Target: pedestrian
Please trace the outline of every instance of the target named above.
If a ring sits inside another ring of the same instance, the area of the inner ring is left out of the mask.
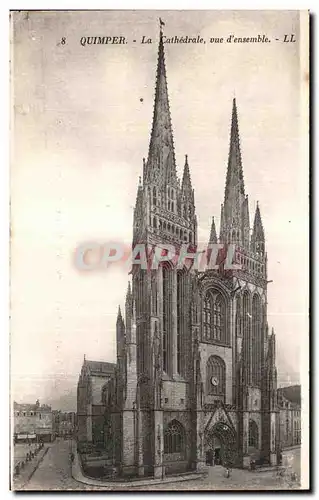
[[[230,478],[231,474],[231,470],[229,464],[226,464],[225,467],[225,476],[226,478]]]

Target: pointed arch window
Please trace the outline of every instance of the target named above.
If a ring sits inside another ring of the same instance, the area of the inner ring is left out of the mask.
[[[249,423],[249,447],[252,447],[258,449],[259,447],[259,435],[257,423],[253,420],[250,420]]]
[[[185,328],[185,310],[186,306],[185,287],[185,272],[179,269],[177,272],[177,373],[183,376],[185,367],[185,348],[183,344]]]
[[[153,205],[156,206],[157,204],[157,195],[156,188],[154,185],[153,190]]]
[[[183,453],[185,450],[186,441],[185,436],[185,431],[183,425],[178,421],[174,419],[170,423],[165,430],[164,435],[164,453],[168,454],[179,453]]]
[[[260,297],[258,295],[254,295],[252,303],[252,384],[258,387],[260,383],[261,357],[261,351],[262,353],[261,344],[262,340],[261,335],[261,325],[262,313]]]
[[[204,301],[203,317],[204,335],[205,340],[218,343],[226,343],[227,339],[226,332],[226,302],[224,298],[220,292],[216,291],[209,291],[206,295]]]
[[[171,290],[170,285],[171,273],[169,269],[163,267],[162,275],[163,277],[163,324],[162,357],[162,368],[165,373],[169,373],[170,368],[169,357],[171,342],[171,318],[172,314],[171,307]]]
[[[225,362],[218,356],[210,356],[207,363],[206,376],[207,377],[206,384],[206,391],[208,395],[216,396],[220,399],[224,401],[225,397],[226,389],[226,369]]]

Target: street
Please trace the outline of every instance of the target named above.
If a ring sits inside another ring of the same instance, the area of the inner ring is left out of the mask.
[[[69,454],[70,454],[70,444],[69,440],[57,439],[53,443],[49,445],[49,450],[33,475],[31,479],[23,490],[81,490],[86,489],[84,485],[77,482],[71,476],[71,470]]]
[[[209,467],[208,476],[203,479],[158,485],[143,486],[142,490],[173,490],[177,491],[188,490],[207,490],[230,489],[236,490],[245,489],[257,489],[261,490],[286,489],[297,486],[297,484],[293,484],[285,477],[278,477],[276,471],[253,472],[245,470],[233,469],[230,478],[224,478],[224,468],[220,466]],[[99,487],[94,487],[77,482],[71,477],[70,454],[70,443],[68,440],[58,439],[50,445],[49,450],[26,486],[24,490],[110,490],[115,488]],[[288,460],[292,470],[296,472],[298,477],[300,477],[299,466],[300,468],[300,449],[294,449],[289,451],[284,452],[284,459]],[[130,489],[138,491],[138,486]],[[126,490],[130,488],[120,488],[116,489]]]

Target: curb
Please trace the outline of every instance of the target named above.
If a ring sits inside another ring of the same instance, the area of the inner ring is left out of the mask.
[[[71,467],[71,474],[74,479],[79,482],[87,485],[96,487],[112,489],[121,489],[136,488],[146,486],[158,485],[196,480],[202,479],[205,475],[205,473],[191,473],[185,476],[179,476],[165,477],[165,479],[149,479],[130,481],[117,482],[107,481],[99,481],[99,480],[87,477],[83,474],[79,459],[78,452],[74,452],[74,461]]]

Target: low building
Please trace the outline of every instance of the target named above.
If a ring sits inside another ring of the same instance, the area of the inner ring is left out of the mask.
[[[40,405],[38,399],[35,404],[20,404],[14,401],[14,438],[15,442],[24,441],[37,441],[50,442],[54,439],[55,435],[53,421],[53,416],[51,407],[47,405]]]
[[[84,358],[77,389],[77,438],[79,443],[91,444],[97,447],[103,447],[104,443],[105,407],[102,397],[102,389],[105,384],[114,374],[116,365],[112,363],[97,361],[89,361]]]
[[[292,446],[301,445],[301,385],[295,385],[293,386],[283,387],[278,389],[277,396],[279,411],[279,432],[281,448],[283,449]]]

